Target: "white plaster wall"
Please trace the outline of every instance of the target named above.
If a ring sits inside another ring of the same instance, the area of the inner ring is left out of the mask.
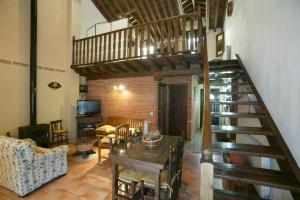
[[[218,58],[216,55],[216,35],[220,33],[222,31],[220,30],[216,30],[216,32],[213,30],[209,30],[207,33],[207,46],[208,56],[208,60],[212,60]]]
[[[75,32],[76,28],[72,28],[72,24],[79,24],[77,15],[75,11],[77,0],[69,0],[65,1],[57,0],[48,1],[38,0],[38,42],[37,63],[39,67],[37,70],[37,123],[49,123],[51,120],[62,119],[65,127],[69,129],[71,137],[75,136],[75,111],[76,101],[79,96],[79,80],[78,76],[74,71],[70,69],[71,61],[71,47],[72,36]],[[0,91],[1,95],[0,102],[1,107],[0,124],[0,135],[8,131],[17,137],[17,127],[29,124],[29,85],[30,41],[30,0],[0,0],[0,24],[1,28],[0,35]],[[48,84],[54,81],[60,82],[62,88],[55,90],[49,88]],[[23,66],[13,63],[20,62],[24,64]],[[11,62],[5,65],[4,60]],[[71,14],[74,10],[74,15]]]
[[[299,35],[300,29],[300,1],[296,0],[288,0],[284,1],[278,0],[234,0],[234,8],[233,15],[225,20],[225,45],[230,45],[232,48],[232,54],[238,53],[241,57],[252,79],[268,108],[280,131],[285,141],[289,147],[298,164],[300,164],[299,133],[300,110],[299,106],[300,92],[299,76],[300,72],[300,39]]]
[[[10,132],[15,136],[17,133],[17,127],[20,126],[29,124],[29,67],[22,67],[17,65],[0,62],[0,103],[1,107],[0,112],[0,134],[5,134],[6,132]],[[16,61],[24,63],[29,63],[29,42],[30,36],[29,32],[30,28],[30,0],[18,1],[20,0],[1,0],[0,5],[0,59],[10,61]]]
[[[300,140],[297,136],[298,132],[298,124],[300,120],[300,109],[297,103],[300,97],[300,84],[296,83],[300,72],[299,64],[300,49],[299,45],[300,41],[299,37],[300,25],[297,21],[300,17],[300,1],[294,0],[281,1],[279,0],[266,0],[262,1],[256,0],[234,0],[234,8],[233,15],[225,19],[225,45],[231,45],[232,58],[236,52],[240,55],[253,81],[269,110],[298,164],[300,164],[300,151],[298,146]],[[236,139],[241,143],[259,143],[267,145],[266,139],[261,137],[245,138],[245,136],[240,136]],[[292,199],[289,192],[281,190],[272,189],[271,199]],[[252,121],[239,120],[239,125],[249,125],[259,126],[259,123]],[[260,167],[262,161],[257,158],[252,158],[252,165]],[[274,162],[272,168],[278,169],[276,162]],[[239,111],[244,110],[240,106]]]
[[[79,1],[81,5],[81,9],[80,14],[81,14],[80,21],[80,38],[87,37],[87,29],[94,25],[94,24],[99,23],[105,22],[107,21],[94,5],[91,0],[77,0],[75,1]]]
[[[38,55],[37,59],[38,65],[54,67],[57,69],[64,70],[64,73],[55,71],[38,70],[37,79],[37,119],[38,123],[48,123],[53,120],[62,119],[64,126],[68,128],[69,130],[70,137],[76,137],[76,122],[75,118],[76,112],[76,103],[79,96],[79,76],[70,68],[71,64],[72,46],[72,30],[77,30],[72,28],[72,24],[77,24],[75,15],[78,13],[79,5],[77,0],[67,0],[69,1],[54,0],[50,1],[38,1]],[[62,86],[60,89],[54,90],[48,87],[49,82],[59,82]],[[74,15],[71,14],[73,9]],[[52,14],[56,12],[56,16]]]

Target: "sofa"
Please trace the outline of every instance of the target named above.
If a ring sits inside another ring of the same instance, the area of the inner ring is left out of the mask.
[[[0,136],[0,185],[16,193],[22,197],[28,194],[51,180],[56,178],[67,173],[67,153],[68,147],[64,145],[50,149],[47,149],[35,146],[31,141],[21,140],[4,136]]]

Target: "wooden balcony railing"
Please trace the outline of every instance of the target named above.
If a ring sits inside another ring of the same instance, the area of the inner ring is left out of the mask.
[[[189,52],[194,53],[200,53],[201,49],[201,45],[199,41],[202,41],[202,23],[200,13],[194,13],[192,14],[184,15],[168,18],[165,19],[114,31],[85,38],[77,39],[73,38],[73,50],[72,65],[75,66],[92,65],[98,63],[103,63],[137,58],[144,58],[150,55],[155,56],[177,54]]]

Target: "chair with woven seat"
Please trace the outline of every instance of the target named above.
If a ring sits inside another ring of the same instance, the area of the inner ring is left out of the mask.
[[[117,141],[120,142],[126,142],[127,144],[129,133],[129,124],[123,124],[116,127],[113,127],[109,125],[102,126],[100,130],[106,131],[106,132],[110,134],[103,134],[105,135],[99,134],[101,135],[96,135],[97,139],[98,147],[98,161],[100,164],[101,160],[101,150],[102,148],[106,149],[110,149],[110,142],[109,140],[111,139],[113,143]]]
[[[50,123],[52,134],[52,143],[53,145],[55,141],[56,142],[59,144],[63,144],[65,141],[67,145],[68,143],[68,130],[63,128],[62,124],[62,120],[58,120],[54,121],[51,121]]]
[[[116,186],[115,194],[114,195],[116,199],[126,199],[135,200],[140,199],[141,194],[141,190],[140,186],[138,189],[138,184],[140,181],[143,174],[142,172],[138,172],[131,170],[128,169],[122,166],[119,166],[118,171],[118,178],[115,180],[113,184],[117,185]],[[125,140],[126,141],[122,142],[124,140],[116,139],[113,143],[113,138],[109,138],[110,150],[110,152],[112,152],[114,147],[123,143],[125,144],[123,145],[127,145],[127,135],[125,136]]]
[[[169,150],[169,155],[168,168],[164,170],[161,172],[160,181],[160,189],[161,191],[164,195],[163,199],[176,199],[178,192],[178,154],[179,156],[178,149],[179,145],[177,144],[174,146],[170,145]],[[156,180],[154,175],[150,173],[143,173],[142,177],[141,178],[141,191],[142,199],[154,199],[154,197],[149,195],[148,193],[149,189],[150,191],[155,189],[155,180]],[[154,192],[149,193],[154,195]]]
[[[181,185],[182,169],[183,162],[184,146],[184,139],[182,136],[179,140],[177,150],[177,171],[178,183],[178,187],[182,186]]]

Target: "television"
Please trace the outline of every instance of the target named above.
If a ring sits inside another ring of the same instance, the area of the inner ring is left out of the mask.
[[[77,115],[87,115],[100,114],[101,112],[101,102],[97,100],[78,100],[77,103]]]

